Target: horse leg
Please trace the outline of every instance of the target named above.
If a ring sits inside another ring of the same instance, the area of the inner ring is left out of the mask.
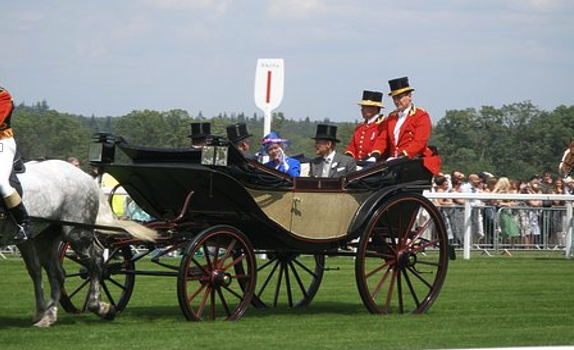
[[[100,282],[103,271],[103,250],[97,244],[93,235],[93,231],[76,229],[72,229],[68,236],[68,240],[72,248],[78,255],[83,265],[88,269],[90,282],[88,301],[87,305],[88,309],[104,319],[113,320],[116,314],[116,310],[114,306],[101,301]]]
[[[33,318],[33,322],[36,323],[44,317],[46,309],[42,279],[42,268],[38,257],[36,253],[34,242],[30,240],[18,245],[18,246],[30,277],[33,283],[35,299],[35,314]]]
[[[53,225],[52,231],[41,236],[41,239],[36,241],[38,255],[40,262],[47,274],[50,286],[50,298],[46,306],[44,317],[34,325],[38,327],[48,327],[54,324],[57,320],[58,307],[64,282],[64,272],[61,264],[59,260],[59,248],[61,240],[61,228]]]

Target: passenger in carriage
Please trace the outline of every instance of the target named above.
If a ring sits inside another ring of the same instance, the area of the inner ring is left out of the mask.
[[[17,232],[13,235],[13,240],[18,241],[26,240],[30,235],[31,231],[29,215],[19,194],[10,184],[10,177],[12,172],[14,159],[17,147],[13,135],[13,131],[11,127],[11,120],[14,107],[11,95],[7,90],[0,86],[0,194],[10,214],[13,218],[17,227]]]
[[[345,150],[345,154],[357,160],[366,160],[369,158],[376,140],[383,131],[386,125],[384,122],[384,116],[380,115],[381,109],[384,108],[382,102],[383,93],[376,91],[363,90],[362,100],[357,104],[361,106],[361,113],[364,121],[356,126],[351,140]]]
[[[188,136],[191,140],[191,148],[193,149],[200,148],[206,145],[207,139],[211,133],[211,124],[207,122],[199,122],[190,124],[191,132]]]
[[[75,166],[76,167],[81,168],[81,163],[79,159],[77,157],[71,156],[72,157],[68,157],[67,162]]]
[[[301,165],[299,161],[293,158],[289,157],[285,154],[284,148],[290,144],[290,141],[286,139],[282,139],[277,132],[272,132],[263,138],[262,143],[263,148],[269,157],[270,160],[263,165],[285,173],[293,177],[300,177]]]
[[[336,178],[345,176],[347,174],[356,170],[356,163],[354,159],[347,155],[336,152],[336,144],[341,141],[336,138],[337,126],[324,124],[317,124],[316,136],[311,139],[315,139],[315,149],[318,156],[311,163],[309,174],[310,177],[327,177]]]
[[[249,152],[250,148],[250,139],[253,135],[249,133],[246,123],[240,122],[226,127],[227,135],[227,139],[233,144],[242,152],[245,157],[251,159],[256,157]]]
[[[388,161],[403,157],[415,158],[419,156],[423,157],[424,166],[435,175],[439,172],[441,160],[435,150],[427,145],[432,128],[431,121],[429,114],[423,109],[414,105],[412,101],[412,92],[415,90],[409,86],[409,82],[407,76],[395,79],[389,80],[390,94],[396,107],[394,111],[389,114],[385,121],[386,127],[374,144],[373,149],[370,156],[380,161],[386,160]]]

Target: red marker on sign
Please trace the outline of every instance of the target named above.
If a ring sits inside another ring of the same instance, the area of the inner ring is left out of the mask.
[[[280,104],[283,98],[284,80],[284,63],[283,59],[258,59],[256,71],[254,95],[256,106],[264,112],[264,135],[271,133],[271,119],[272,111],[276,109]]]

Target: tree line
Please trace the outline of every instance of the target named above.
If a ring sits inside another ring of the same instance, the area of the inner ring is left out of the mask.
[[[559,106],[551,111],[544,111],[527,101],[498,107],[484,106],[479,109],[449,110],[433,126],[430,144],[437,146],[443,161],[443,172],[458,170],[469,173],[487,171],[497,175],[524,180],[532,174],[551,169],[555,174],[567,142],[574,138],[574,106]],[[183,148],[189,147],[190,122],[211,122],[212,134],[225,136],[227,126],[237,122],[246,122],[252,135],[252,151],[257,151],[263,131],[263,116],[255,114],[247,117],[244,113],[222,114],[208,118],[202,115],[192,116],[185,110],[156,111],[152,110],[133,111],[123,116],[108,117],[85,116],[59,112],[49,108],[47,101],[28,106],[22,103],[15,108],[13,122],[18,147],[26,160],[46,158],[66,159],[71,156],[79,157],[87,171],[87,154],[92,135],[98,132],[105,132],[121,136],[132,144],[154,147]],[[343,150],[351,139],[355,127],[361,120],[345,122],[333,122],[328,119],[313,122],[308,118],[294,120],[279,111],[273,115],[272,129],[293,142],[286,152],[291,155],[302,154],[309,158],[315,157],[313,145],[317,123],[326,123],[338,126],[337,136],[341,141],[337,149]]]

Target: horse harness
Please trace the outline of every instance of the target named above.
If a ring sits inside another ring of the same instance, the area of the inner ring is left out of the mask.
[[[566,177],[571,176],[574,172],[574,151],[573,153],[574,147],[574,143],[572,143],[570,147],[566,152],[561,163],[569,168],[568,172],[563,176]]]

